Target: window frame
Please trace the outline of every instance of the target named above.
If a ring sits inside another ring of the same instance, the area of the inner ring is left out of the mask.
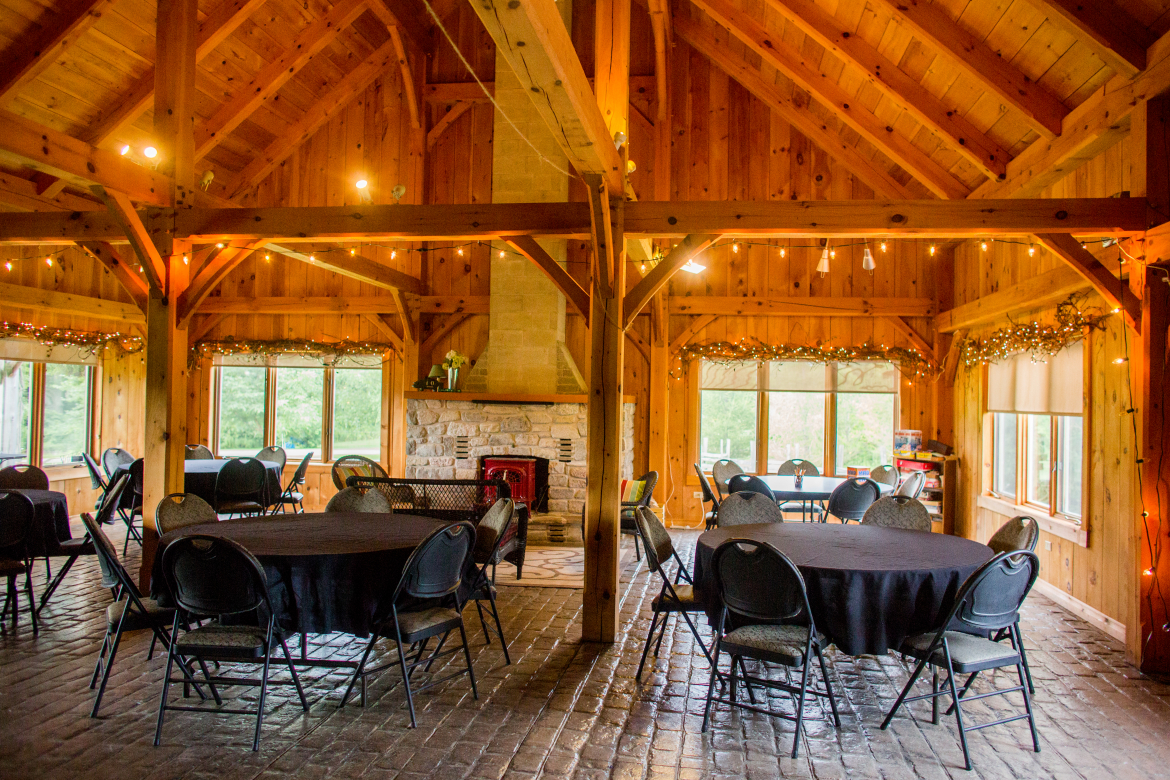
[[[996,427],[994,423],[995,412],[986,412],[985,417],[989,431],[987,442],[989,456],[987,460],[987,484],[986,495],[1033,511],[1040,511],[1046,516],[1080,526],[1084,524],[1085,516],[1084,510],[1088,505],[1088,480],[1084,478],[1085,466],[1089,462],[1087,449],[1089,442],[1085,415],[1039,414],[1004,412],[998,414],[1013,414],[1016,418],[1016,462],[1015,497],[996,491]],[[1082,470],[1081,491],[1081,515],[1075,515],[1065,511],[1060,505],[1059,498],[1066,469],[1061,468],[1060,445],[1060,419],[1078,417],[1082,420],[1081,466]],[[1028,425],[1021,417],[1049,417],[1050,435],[1049,504],[1045,505],[1033,500],[1028,487]]]
[[[50,360],[33,360],[18,358],[1,358],[9,362],[26,363],[33,367],[30,386],[29,449],[27,458],[23,461],[42,469],[49,473],[77,468],[85,468],[84,463],[71,462],[59,464],[44,465],[44,434],[46,377],[48,364],[81,365],[86,371],[85,433],[83,453],[94,456],[100,445],[100,434],[95,423],[100,413],[100,367],[84,362],[74,362]]]

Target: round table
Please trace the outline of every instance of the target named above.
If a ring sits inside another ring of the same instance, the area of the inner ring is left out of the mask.
[[[845,478],[818,476],[805,476],[800,487],[796,487],[794,476],[760,475],[760,479],[772,490],[778,501],[824,501],[828,500],[833,490],[849,478]],[[886,495],[893,491],[893,486],[878,482],[882,495]]]
[[[775,523],[736,526],[704,532],[698,540],[695,561],[695,584],[704,594],[708,619],[715,625],[720,608],[710,563],[715,549],[727,539],[743,538],[772,544],[796,564],[805,580],[816,626],[848,655],[883,654],[898,648],[906,637],[937,628],[964,581],[992,556],[990,547],[956,536],[873,526],[825,524]]]
[[[196,495],[211,505],[215,506],[215,487],[220,472],[231,459],[206,459],[202,460],[185,460],[184,465],[184,492]],[[263,462],[266,469],[266,479],[263,500],[264,506],[270,506],[276,503],[283,490],[281,482],[283,468],[277,463]],[[133,490],[128,485],[121,502],[123,508],[132,507],[134,502]],[[111,482],[123,473],[129,470],[129,464],[122,464],[117,467],[111,478]]]
[[[60,542],[72,539],[70,526],[67,499],[64,493],[48,490],[26,489],[7,489],[1,492],[19,493],[29,499],[33,506],[34,513],[33,520],[28,532],[26,544],[29,556],[34,558],[61,554]]]
[[[152,588],[154,596],[166,596],[160,564],[164,546],[179,536],[202,534],[231,539],[248,549],[265,567],[270,598],[280,627],[288,631],[319,634],[341,632],[368,637],[378,603],[392,594],[408,556],[430,533],[450,523],[432,518],[401,514],[341,513],[308,513],[304,514],[231,520],[185,527],[160,537]]]

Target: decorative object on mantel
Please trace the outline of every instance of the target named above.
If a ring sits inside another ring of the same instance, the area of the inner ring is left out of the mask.
[[[128,355],[144,350],[145,342],[140,336],[120,332],[106,333],[83,331],[4,321],[0,323],[0,339],[13,337],[33,339],[46,346],[55,347],[59,346],[74,347],[87,354],[94,354],[112,345]]]
[[[1102,313],[1082,311],[1077,304],[1076,296],[1071,296],[1056,307],[1056,325],[1047,325],[1037,321],[1012,325],[998,330],[982,339],[967,339],[960,345],[960,362],[968,368],[998,362],[1019,353],[1029,352],[1035,361],[1055,354],[1064,348],[1084,338],[1089,329],[1102,329],[1104,320],[1116,313],[1116,309],[1110,312]]]
[[[837,347],[794,345],[768,345],[756,340],[750,341],[742,340],[735,342],[716,342],[705,344],[684,346],[675,357],[684,366],[693,360],[704,360],[724,364],[748,361],[800,360],[824,363],[836,362],[885,361],[897,365],[902,373],[910,377],[933,376],[938,373],[938,367],[915,350],[907,348],[864,345],[853,347]],[[678,376],[672,371],[672,376]]]
[[[268,340],[229,339],[198,341],[191,351],[191,360],[216,354],[233,356],[238,355],[270,356],[295,355],[319,360],[324,364],[332,365],[359,356],[379,355],[393,349],[391,344],[379,342],[343,340],[326,342],[298,339]]]
[[[458,376],[459,368],[467,363],[468,359],[467,357],[452,349],[446,353],[442,366],[447,372],[448,391],[453,392],[457,390]]]

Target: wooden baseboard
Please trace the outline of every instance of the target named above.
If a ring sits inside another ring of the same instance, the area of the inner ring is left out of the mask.
[[[1042,579],[1037,579],[1034,589],[1068,611],[1121,642],[1126,643],[1126,626],[1122,623],[1070,595],[1060,587]]]

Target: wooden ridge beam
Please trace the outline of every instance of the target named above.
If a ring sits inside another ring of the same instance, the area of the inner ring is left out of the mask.
[[[157,206],[172,206],[170,178],[132,162],[115,153],[101,149],[7,111],[0,111],[0,124],[5,129],[0,135],[0,152],[5,152],[19,159],[20,163],[40,172],[65,180],[72,185],[85,190],[96,184],[115,188],[136,202]]]
[[[1032,0],[1040,9],[1049,13],[1052,20],[1072,33],[1108,65],[1120,74],[1131,77],[1147,67],[1147,50],[1157,37],[1125,10],[1110,0]]]
[[[1108,305],[1121,310],[1127,322],[1135,331],[1140,332],[1141,322],[1141,301],[1128,287],[1126,282],[1118,278],[1098,260],[1094,257],[1072,236],[1066,233],[1043,233],[1035,235],[1038,242],[1065,262],[1078,273],[1083,276],[1106,301]]]
[[[976,299],[968,303],[940,313],[935,318],[934,329],[941,333],[951,333],[993,323],[1014,312],[1049,307],[1089,288],[1089,284],[1082,275],[1066,265],[1061,265],[1048,272],[1030,278],[1016,285]]]
[[[594,173],[605,177],[610,193],[622,193],[624,186],[624,165],[605,123],[567,30],[554,0],[527,0],[516,7],[483,3],[471,4],[522,86],[533,100],[533,106],[550,129],[568,160],[578,174]]]
[[[0,108],[5,108],[11,104],[19,92],[59,58],[100,19],[112,4],[113,0],[67,0],[60,4],[53,4],[38,16],[39,30],[18,36],[13,44],[0,55]]]
[[[843,122],[887,156],[939,198],[966,198],[970,189],[910,141],[861,105],[859,100],[818,69],[750,14],[741,10],[727,0],[692,0],[695,5],[742,42],[764,62],[778,70],[824,105]]]
[[[82,242],[77,245],[95,259],[114,275],[122,287],[133,300],[140,310],[145,311],[149,291],[147,283],[141,274],[136,273],[132,267],[126,263],[118,251],[107,242],[96,241],[94,242]]]
[[[257,185],[298,146],[310,137],[333,116],[373,83],[394,61],[396,54],[393,42],[388,40],[360,64],[348,73],[316,103],[305,111],[301,119],[273,141],[239,173],[232,194],[232,198]]]
[[[154,97],[155,74],[153,68],[143,74],[119,105],[109,112],[103,114],[97,123],[90,126],[83,138],[90,143],[99,146],[131,125],[152,106]],[[197,35],[196,62],[202,60],[225,40],[249,17],[264,4],[267,0],[225,0],[200,23]]]
[[[115,301],[5,283],[0,283],[0,304],[43,312],[121,321],[137,325],[145,324],[145,315],[136,305]]]
[[[918,121],[947,142],[952,149],[994,180],[1005,174],[1010,154],[988,135],[969,122],[957,109],[948,106],[862,37],[851,32],[833,15],[811,0],[766,0],[767,4],[843,62],[865,72],[870,84],[888,98],[902,106]]]
[[[835,158],[855,176],[880,197],[910,199],[916,194],[874,162],[867,158],[838,134],[828,129],[802,105],[798,105],[790,93],[783,91],[758,68],[732,47],[726,36],[712,33],[697,22],[678,15],[672,20],[676,34],[764,103],[798,131]]]
[[[669,281],[672,276],[721,237],[717,234],[690,234],[685,237],[626,294],[623,304],[625,320],[622,327],[628,328],[646,305]]]
[[[407,292],[420,295],[425,291],[421,280],[376,261],[360,255],[352,255],[337,249],[307,254],[275,244],[267,244],[268,249],[284,256],[330,270],[335,273],[362,281],[384,289]]]
[[[239,264],[256,250],[263,247],[267,241],[258,240],[241,247],[226,246],[215,249],[205,261],[188,286],[180,295],[178,300],[177,319],[180,327],[186,327],[189,323],[202,302]]]
[[[586,318],[586,324],[589,320],[590,296],[583,287],[553,258],[540,245],[533,237],[525,235],[505,238],[504,242],[515,250],[529,259],[537,266],[565,297],[571,308]]]
[[[464,322],[474,316],[479,316],[469,313],[457,313],[449,316],[443,324],[429,335],[422,343],[419,350],[420,355],[429,355],[433,350],[436,344],[443,338]]]
[[[967,76],[981,84],[1022,114],[1032,128],[1049,138],[1061,133],[1061,122],[1069,111],[1059,99],[1039,84],[1029,79],[985,43],[954,20],[938,5],[919,0],[878,0],[893,16],[895,20],[915,35],[952,59]]]
[[[738,296],[671,296],[668,300],[668,312],[675,315],[718,314],[730,316],[749,316],[758,315],[862,317],[932,317],[935,313],[934,299],[922,298],[842,297],[825,296],[757,298]]]
[[[904,336],[921,355],[933,364],[937,364],[935,352],[932,346],[910,325],[900,316],[895,315],[884,318],[897,332]]]
[[[167,275],[166,266],[158,250],[150,233],[146,228],[139,214],[134,209],[128,197],[121,193],[96,184],[91,190],[105,205],[116,223],[130,243],[131,248],[138,259],[150,289],[166,296],[167,284]]]
[[[676,353],[690,342],[698,332],[706,327],[721,315],[717,314],[703,314],[693,319],[688,325],[670,344],[670,353]]]

